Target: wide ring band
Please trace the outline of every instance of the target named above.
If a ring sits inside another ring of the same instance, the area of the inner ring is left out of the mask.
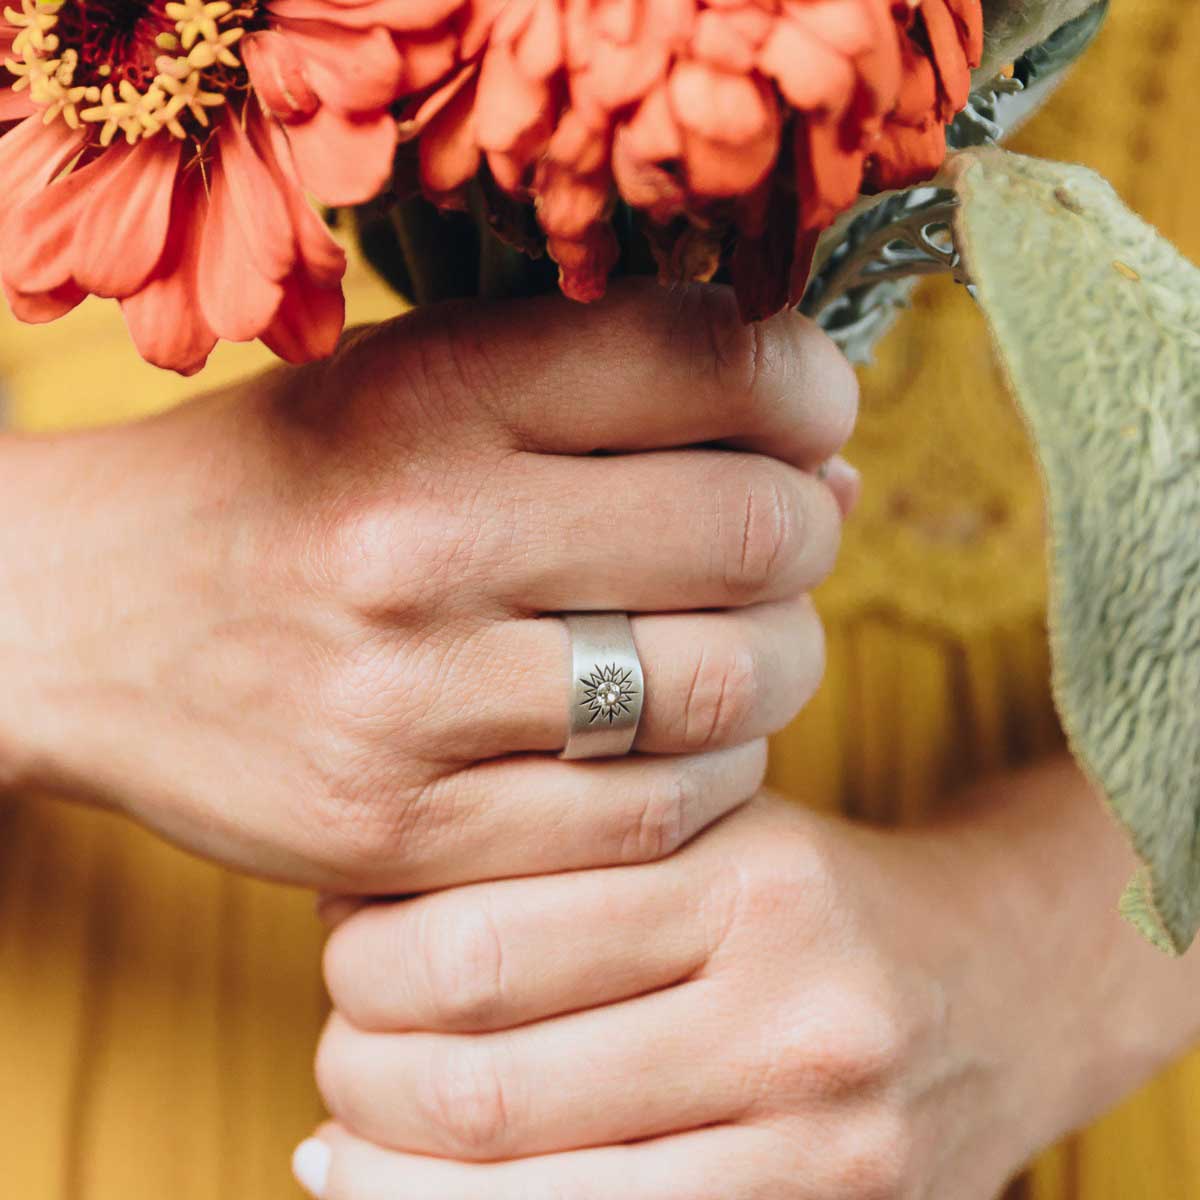
[[[571,664],[567,745],[560,756],[565,759],[585,759],[623,756],[629,753],[634,743],[644,703],[645,682],[628,615],[622,613],[599,613],[595,614],[563,614],[569,636]]]

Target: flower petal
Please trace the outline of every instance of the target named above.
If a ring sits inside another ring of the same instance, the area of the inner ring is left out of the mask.
[[[984,14],[979,0],[946,0],[958,23],[969,65],[974,69],[981,65],[984,47]]]
[[[614,137],[613,152],[614,179],[623,198],[633,207],[647,211],[655,222],[664,224],[685,210],[687,194],[678,164],[684,153],[683,137],[671,111],[666,88],[663,84],[642,103],[631,120],[618,128]]]
[[[458,55],[458,39],[452,28],[441,27],[427,33],[406,36],[399,48],[402,61],[400,95],[410,95],[426,91],[453,73],[459,64]]]
[[[214,173],[220,180],[227,194],[229,219],[236,221],[250,257],[258,273],[267,279],[280,281],[290,273],[295,261],[294,238],[287,208],[276,180],[256,151],[249,136],[237,120],[226,123],[221,129],[219,162]]]
[[[482,149],[503,152],[514,151],[533,136],[542,144],[549,138],[551,117],[551,92],[544,81],[525,75],[520,69],[511,46],[501,46],[491,48],[484,59],[478,84],[479,96],[476,121],[479,144]]]
[[[123,206],[126,199],[119,185],[139,178],[128,170],[130,161],[138,158],[133,150],[121,144],[110,149],[86,165],[58,178],[17,205],[5,217],[0,241],[3,248],[3,271],[5,279],[18,290],[27,294],[53,290],[72,280],[91,218],[99,211],[98,206],[105,203]],[[149,251],[149,261],[137,276],[135,286],[144,280],[161,250],[161,241],[155,246],[152,239],[140,249]],[[99,250],[120,254],[125,248],[110,245]]]
[[[57,320],[75,308],[86,296],[73,282],[49,292],[27,295],[14,291],[8,283],[4,281],[3,289],[13,315],[20,321],[30,324],[41,324]]]
[[[27,118],[0,138],[0,177],[4,182],[4,210],[0,220],[0,262],[7,263],[11,251],[20,251],[26,238],[24,203],[41,193],[67,162],[83,147],[83,134],[69,129],[63,122],[47,127],[38,115]],[[18,288],[22,282],[19,278],[12,281]],[[32,287],[23,290],[35,291],[40,289]]]
[[[23,119],[36,111],[27,91],[15,92],[10,89],[0,89],[0,125]]]
[[[336,349],[345,321],[344,297],[340,287],[321,287],[302,269],[285,281],[283,298],[273,321],[261,334],[262,341],[278,356],[291,363],[302,363],[329,356]]]
[[[320,102],[306,75],[304,59],[297,44],[274,30],[263,30],[250,34],[241,41],[239,48],[253,87],[266,110],[284,120],[312,115]]]
[[[464,203],[461,199],[462,191],[478,172],[481,160],[475,124],[475,87],[469,86],[455,93],[447,104],[432,118],[419,141],[421,180],[424,191],[435,203],[451,207],[459,207]]]
[[[88,198],[86,216],[79,226],[72,262],[72,277],[85,292],[108,297],[120,297],[132,294],[144,283],[161,257],[168,230],[181,146],[177,139],[158,138],[141,142],[125,156],[122,162],[96,182],[94,191]]]
[[[197,299],[197,275],[207,202],[199,172],[192,172],[183,177],[176,188],[169,231],[164,252],[154,275],[138,293],[122,300],[121,305],[128,329],[139,352],[148,362],[184,374],[193,374],[202,367],[218,338],[204,317]]]
[[[934,61],[944,94],[946,103],[940,114],[944,121],[949,121],[968,102],[971,86],[971,73],[959,35],[957,23],[946,6],[945,0],[922,0],[921,13],[933,52]]]
[[[298,254],[314,281],[324,287],[340,286],[347,264],[345,253],[333,238],[325,224],[314,211],[300,185],[290,146],[284,133],[274,122],[263,121],[251,124],[250,133],[259,154],[272,173],[286,204]]]
[[[306,187],[322,202],[332,207],[342,207],[365,202],[375,197],[390,179],[397,138],[396,122],[386,110],[359,118],[347,116],[323,104],[308,120],[287,125],[287,132],[300,176]]]
[[[381,27],[400,33],[425,31],[449,19],[465,6],[464,0],[368,0],[364,3],[352,3],[345,0],[271,0],[269,11],[273,18],[280,19],[331,21],[344,28],[363,29]]]
[[[817,110],[842,111],[850,104],[858,80],[852,60],[809,31],[806,27],[794,21],[779,20],[759,53],[759,67],[775,80],[787,101],[801,111]]]
[[[235,213],[229,173],[219,159],[210,174],[208,204],[204,219],[196,278],[196,298],[205,321],[218,336],[233,341],[248,341],[257,337],[273,318],[283,294],[281,283],[263,274],[254,261]]]
[[[795,149],[798,193],[801,199],[800,226],[804,229],[823,229],[856,200],[860,193],[866,159],[866,148],[845,136],[841,120],[832,116],[811,119],[796,126]]]
[[[600,300],[605,294],[608,277],[620,258],[620,247],[614,232],[608,223],[592,225],[579,239],[562,239],[550,238],[547,243],[547,251],[559,267],[560,289],[566,297],[585,304]]]
[[[464,0],[351,0],[306,0],[314,17],[345,25],[362,10],[369,10],[373,13],[372,22],[400,32],[428,29],[447,20],[464,7]],[[294,0],[271,0],[268,9],[272,17],[296,14],[290,11]],[[385,11],[387,19],[381,17]]]
[[[769,107],[766,101],[767,91],[751,76],[728,72],[696,60],[678,63],[671,73],[668,85],[672,111],[681,125],[714,141],[735,144],[751,141],[760,136],[772,123]]]
[[[386,109],[398,95],[402,60],[389,32],[380,26],[363,30],[351,29],[324,21],[294,21],[281,19],[276,21],[276,32],[287,40],[302,61],[304,77],[324,105],[330,105],[347,114]]]

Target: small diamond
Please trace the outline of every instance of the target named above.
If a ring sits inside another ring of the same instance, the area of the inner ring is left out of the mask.
[[[632,700],[638,695],[638,689],[633,685],[632,672],[612,664],[603,667],[597,666],[590,676],[582,679],[585,690],[582,705],[591,711],[591,721],[604,720],[613,723],[620,712],[632,712]]]

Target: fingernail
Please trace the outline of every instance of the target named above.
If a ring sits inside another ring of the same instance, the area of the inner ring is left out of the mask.
[[[843,509],[844,515],[849,515],[856,504],[861,490],[861,473],[841,456],[834,456],[818,468],[817,475],[831,488]]]
[[[318,1139],[312,1138],[301,1143],[293,1154],[292,1169],[297,1182],[316,1200],[323,1200],[331,1163],[332,1153],[331,1148],[324,1142]]]

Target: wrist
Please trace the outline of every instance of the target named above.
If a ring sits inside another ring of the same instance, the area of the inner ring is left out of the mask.
[[[984,821],[964,817],[948,823],[891,831],[884,836],[879,866],[878,920],[893,924],[892,938],[905,947],[905,955],[920,971],[940,999],[932,1006],[941,1019],[930,1040],[941,1102],[940,1172],[946,1182],[972,1177],[1000,1181],[1013,1174],[1053,1137],[1059,1119],[1058,1104],[1070,1067],[1059,1054],[1046,1054],[1041,1039],[1055,1001],[1026,948],[1037,937],[1027,924],[1021,895],[1003,846]],[[898,893],[908,896],[905,904],[896,903]]]
[[[181,412],[152,421],[55,436],[0,435],[0,466],[6,485],[5,510],[0,516],[0,788],[50,791],[80,799],[120,803],[126,781],[120,775],[119,761],[145,729],[143,700],[167,666],[160,660],[162,622],[170,619],[168,605],[187,591],[185,579],[198,586],[203,562],[204,496],[192,458],[203,457],[200,430],[179,427]]]
[[[0,474],[7,484],[0,519],[0,792],[48,785],[54,773],[47,726],[52,719],[44,698],[49,690],[47,672],[54,645],[54,611],[69,588],[62,576],[63,543],[62,476],[65,438],[0,434]]]
[[[1116,900],[1138,864],[1126,838],[1075,764],[1064,755],[1053,763],[983,785],[962,815],[928,832],[956,873],[955,907],[969,944],[972,1023],[980,1028],[995,1062],[1007,1058],[1008,1098],[1020,1120],[1028,1156],[1101,1115],[1187,1048],[1200,1032],[1195,996],[1200,992],[1200,958],[1172,960],[1146,943],[1118,914]]]

